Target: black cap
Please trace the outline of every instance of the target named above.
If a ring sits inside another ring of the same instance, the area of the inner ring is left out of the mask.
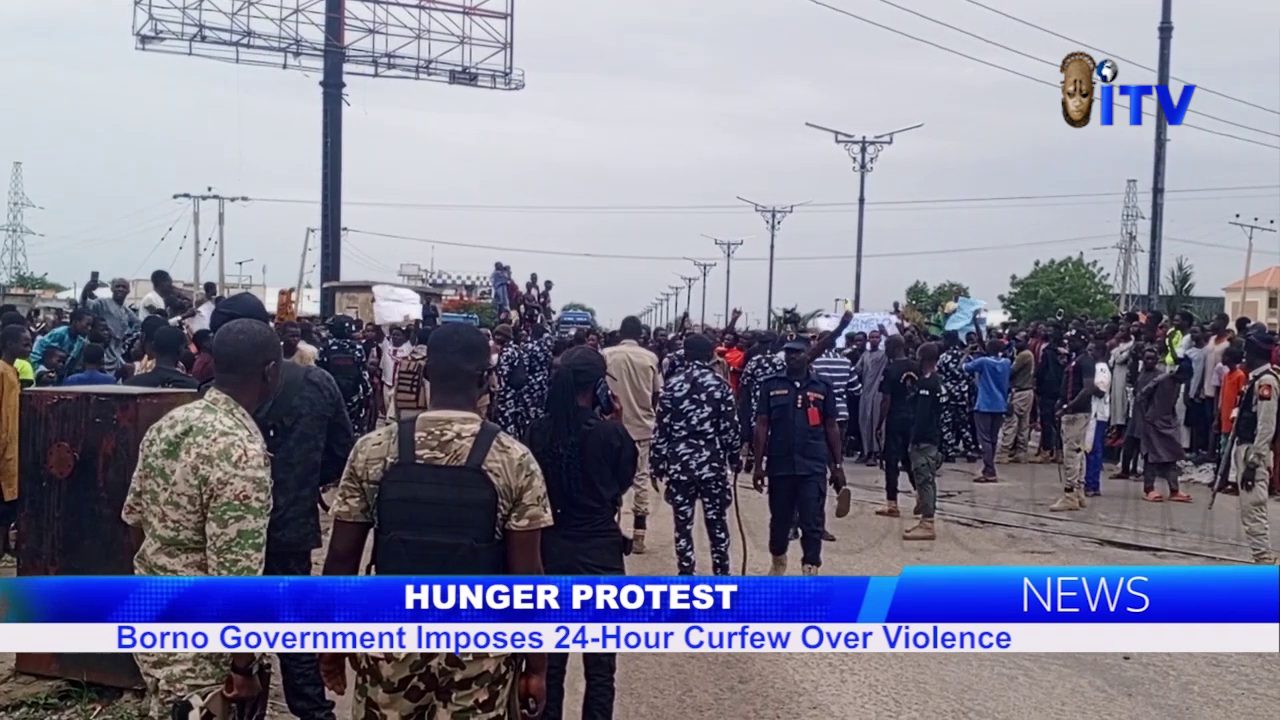
[[[1271,353],[1276,344],[1275,338],[1271,333],[1254,331],[1247,334],[1245,340],[1245,347],[1246,351],[1257,353]]]
[[[270,316],[261,300],[249,292],[243,292],[226,298],[216,306],[211,315],[209,326],[210,330],[216,333],[219,328],[232,320],[243,319],[257,320],[264,323],[269,323]]]
[[[783,351],[806,351],[810,349],[810,342],[808,338],[804,336],[796,336],[786,342],[783,346]]]

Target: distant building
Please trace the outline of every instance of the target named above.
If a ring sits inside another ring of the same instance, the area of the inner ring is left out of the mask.
[[[1224,311],[1224,302],[1222,297],[1216,296],[1192,296],[1177,298],[1171,295],[1159,295],[1156,308],[1162,312],[1169,313],[1185,309],[1190,311],[1198,321],[1205,321]],[[1137,311],[1147,309],[1146,295],[1130,295],[1130,308]],[[1118,305],[1120,296],[1113,293],[1112,298]],[[1178,301],[1178,307],[1173,307],[1175,299]]]
[[[1241,280],[1232,283],[1223,288],[1225,306],[1232,318],[1245,316],[1259,322],[1263,322],[1272,330],[1280,328],[1280,266],[1272,266]]]
[[[362,281],[337,281],[325,283],[323,288],[335,290],[335,312],[353,317],[370,324],[374,321],[373,305],[373,293],[372,289],[374,285],[386,285],[407,288],[417,293],[425,303],[439,304],[443,298],[440,290],[435,287],[366,280]]]
[[[463,273],[443,271],[429,271],[424,276],[425,284],[439,291],[444,298],[460,298],[487,301],[492,300],[493,290],[488,273]]]

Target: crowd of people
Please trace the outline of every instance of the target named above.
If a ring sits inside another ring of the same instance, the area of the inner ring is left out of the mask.
[[[540,290],[535,274],[520,295],[507,266],[496,263],[493,279],[499,323],[490,329],[428,320],[383,328],[340,314],[321,324],[274,320],[248,292],[221,298],[213,285],[188,298],[159,270],[139,308],[128,307],[129,283],[114,279],[105,298],[88,291],[65,319],[39,325],[11,308],[0,308],[0,484],[9,521],[18,495],[17,397],[24,387],[124,384],[199,391],[198,399],[169,413],[147,431],[121,516],[136,536],[135,573],[150,575],[308,575],[321,540],[322,489],[333,486],[331,535],[322,570],[327,575],[359,575],[368,556],[376,573],[625,575],[627,554],[645,554],[656,493],[673,509],[675,572],[695,574],[695,515],[701,506],[714,575],[731,574],[729,514],[736,504],[736,476],[744,470],[768,497],[770,573],[786,574],[790,542],[799,540],[803,575],[819,573],[832,489],[838,518],[851,509],[845,459],[883,470],[885,501],[874,514],[896,519],[902,474],[914,490],[916,522],[902,533],[906,541],[936,540],[937,476],[945,462],[975,462],[976,483],[997,483],[1008,463],[1041,462],[1060,465],[1063,491],[1049,510],[1078,511],[1102,491],[1104,459],[1116,455],[1114,478],[1139,480],[1145,501],[1192,502],[1178,476],[1187,463],[1222,461],[1215,489],[1239,494],[1242,522],[1255,562],[1272,562],[1265,501],[1274,478],[1277,381],[1274,337],[1264,327],[1219,316],[1202,325],[1187,313],[1066,319],[946,332],[937,337],[904,322],[848,334],[851,312],[830,332],[814,333],[792,321],[773,331],[738,331],[736,310],[724,329],[695,328],[686,315],[672,328],[649,328],[632,315],[615,330],[557,331],[546,281]],[[562,718],[568,655],[287,655],[279,660],[289,712],[305,720],[334,718],[329,691],[345,694],[351,667],[356,717],[502,717],[517,702],[526,714]],[[267,669],[254,655],[138,654],[153,718],[198,714],[211,693],[226,693],[252,717],[261,717]],[[612,717],[616,658],[610,654],[586,654],[584,717]],[[628,534],[620,524],[627,494],[633,522]]]

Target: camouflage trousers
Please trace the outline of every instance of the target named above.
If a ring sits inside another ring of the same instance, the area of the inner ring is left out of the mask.
[[[142,675],[145,687],[147,716],[153,720],[171,720],[173,705],[187,699],[194,694],[207,695],[221,687],[230,667],[230,656],[226,654],[198,653],[134,653],[134,658]]]
[[[1258,452],[1252,457],[1257,464],[1257,469],[1252,487],[1246,488],[1244,482],[1240,481],[1239,504],[1242,528],[1254,562],[1266,564],[1276,563],[1276,556],[1271,547],[1267,502],[1272,461],[1271,452]],[[1233,459],[1235,471],[1242,475],[1245,467],[1246,448],[1241,447],[1234,450]]]
[[[408,654],[363,654],[351,656],[356,676],[352,720],[490,720],[519,717],[514,707],[517,657],[510,655]]]
[[[730,571],[729,547],[730,539],[727,512],[733,500],[727,470],[722,470],[717,473],[713,471],[706,476],[674,475],[669,479],[665,491],[665,498],[673,509],[675,529],[675,547],[679,575],[693,575],[695,567],[695,551],[693,537],[695,506],[698,501],[702,502],[704,521],[710,541],[713,570],[714,575],[728,575]]]

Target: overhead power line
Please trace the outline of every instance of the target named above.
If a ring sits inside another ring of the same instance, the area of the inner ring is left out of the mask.
[[[483,243],[448,241],[398,234],[353,229],[348,230],[353,235],[358,235],[423,243],[444,246],[538,255],[595,259],[661,261],[699,261],[714,260],[719,258],[657,255],[642,255],[581,251],[548,250],[516,246],[506,246]],[[967,253],[1023,247],[1043,246],[1110,238],[1112,233],[1066,238],[976,246],[936,248],[863,254],[865,258],[886,258],[943,255]],[[850,254],[790,256],[776,257],[774,262],[791,262],[851,260],[857,256]],[[735,260],[747,262],[768,262],[768,256],[735,256]]]
[[[952,30],[972,38],[1042,64],[1057,68],[1059,63],[1019,50],[990,39],[980,34],[969,31],[910,8],[896,3],[891,0],[877,0],[882,3],[930,22]],[[1243,129],[1280,138],[1280,133],[1255,127],[1223,118],[1190,108],[1187,113],[1200,116]],[[1135,64],[1128,60],[1120,59],[1127,63]]]
[[[1042,26],[976,0],[964,0],[971,4],[1024,25],[1079,46],[1135,66],[1150,72],[1157,72],[1155,69],[1119,55],[1113,52],[1096,47],[1054,31]],[[1280,110],[1263,106],[1196,83],[1197,89],[1202,92],[1228,99],[1247,106],[1273,114],[1280,115]],[[1184,84],[1193,84],[1188,81],[1174,76],[1170,76],[1175,80]]]
[[[818,0],[806,0],[810,3],[873,26],[981,64],[1055,89],[1061,89],[1058,84],[1022,72],[978,57],[875,21],[834,5]],[[1249,143],[1280,151],[1280,145],[1274,145],[1261,141],[1184,122],[1179,126],[1200,130],[1204,132]],[[1127,108],[1128,106],[1118,102],[1114,105]]]
[[[685,212],[694,213],[741,212],[741,204],[526,204],[423,202],[397,201],[343,201],[348,206],[397,208],[450,211],[519,212],[542,213],[662,213]],[[1097,192],[1005,195],[877,200],[867,200],[867,206],[915,206],[975,203],[1016,202],[1041,200],[1105,198],[1122,198],[1123,192]],[[1280,189],[1280,184],[1169,189],[1165,194],[1183,194],[1213,192],[1248,192]],[[857,201],[807,202],[806,210],[856,209]],[[289,204],[318,204],[318,200],[302,198],[259,197],[249,199],[253,202]]]

